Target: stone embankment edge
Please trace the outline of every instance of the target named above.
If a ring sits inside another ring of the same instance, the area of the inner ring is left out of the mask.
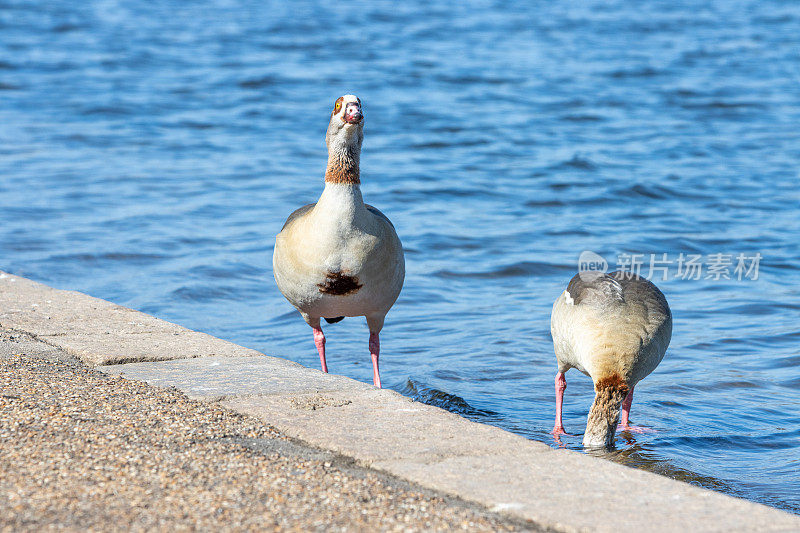
[[[557,450],[488,425],[474,423],[441,409],[415,402],[389,390],[379,390],[348,378],[323,373],[280,358],[273,357],[77,292],[59,290],[0,271],[0,326],[23,332],[76,356],[91,365],[107,365],[98,369],[161,386],[174,386],[195,398],[218,402],[235,411],[255,416],[286,434],[312,445],[353,458],[357,463],[543,526],[564,531],[800,531],[800,517],[573,451]]]

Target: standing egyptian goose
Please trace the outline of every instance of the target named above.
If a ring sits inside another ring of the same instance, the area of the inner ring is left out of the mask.
[[[574,277],[554,304],[551,317],[551,329],[558,369],[555,380],[556,412],[554,435],[564,434],[562,419],[563,394],[566,388],[565,371],[575,368],[593,378],[596,394],[588,418],[583,444],[588,447],[611,447],[621,410],[622,414],[621,428],[625,430],[638,430],[628,424],[634,388],[639,381],[651,373],[663,359],[671,338],[672,318],[669,306],[662,292],[651,282],[632,273],[618,271],[608,274],[597,272],[582,272]]]
[[[386,315],[398,297],[404,281],[405,267],[402,245],[390,220],[377,209],[363,202],[360,186],[359,164],[364,122],[360,99],[353,95],[345,95],[335,101],[326,136],[328,156],[324,190],[317,203],[304,206],[292,213],[277,236],[273,258],[274,276],[280,291],[312,328],[323,372],[327,372],[324,335],[320,325],[321,317],[332,323],[351,316],[365,316],[370,333],[369,344],[373,367],[374,386],[381,387],[378,364],[380,350],[379,335]]]

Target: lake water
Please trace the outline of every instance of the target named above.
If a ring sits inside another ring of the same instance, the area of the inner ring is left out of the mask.
[[[608,458],[800,514],[800,5],[778,1],[658,2],[540,2],[531,7],[509,2],[330,3],[63,1],[0,0],[0,268],[62,288],[80,290],[265,352],[318,367],[311,331],[277,291],[270,268],[274,237],[290,211],[319,197],[326,158],[324,135],[332,103],[341,94],[354,93],[362,98],[366,119],[362,166],[363,196],[391,217],[406,248],[406,285],[383,330],[381,370],[385,387],[552,445],[555,363],[549,331],[550,306],[577,268],[581,251],[596,252],[614,269],[635,254],[649,276],[651,254],[662,268],[653,277],[671,303],[675,321],[672,344],[660,368],[638,386],[631,419],[656,431],[618,440]],[[370,382],[371,370],[363,318],[327,326],[330,371]],[[565,402],[566,447],[578,450],[592,394],[590,379],[572,370]],[[681,254],[703,268],[699,278],[681,262]]]

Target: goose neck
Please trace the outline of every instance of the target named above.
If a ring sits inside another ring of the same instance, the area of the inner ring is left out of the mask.
[[[326,183],[357,185],[360,184],[360,143],[354,142],[342,142],[337,139],[333,139],[328,148],[328,159],[325,176]]]
[[[627,395],[629,388],[627,384],[617,376],[599,380],[595,385],[596,395],[588,416],[586,429],[583,440],[584,447],[603,447],[608,448],[612,447],[621,409],[621,405]]]

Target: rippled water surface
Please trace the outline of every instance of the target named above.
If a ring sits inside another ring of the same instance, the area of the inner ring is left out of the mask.
[[[656,432],[618,436],[614,460],[800,513],[800,16],[798,4],[774,1],[678,2],[515,3],[377,2],[362,5],[241,2],[44,2],[0,0],[0,268],[60,287],[80,290],[316,368],[318,361],[310,330],[277,291],[270,272],[274,236],[291,210],[318,198],[325,164],[324,134],[333,100],[350,91],[362,97],[366,118],[362,174],[364,197],[391,217],[406,247],[407,282],[382,334],[384,383],[398,391],[552,445],[554,362],[548,325],[551,304],[576,270],[580,251],[593,250],[614,265],[621,254],[691,255],[761,253],[758,280],[715,279],[677,280],[675,264],[661,285],[676,318],[671,348],[658,370],[638,386],[631,418]],[[330,370],[369,382],[371,374],[364,320],[350,319],[327,327]],[[573,370],[565,403],[566,446],[578,450],[592,393],[590,380]]]

